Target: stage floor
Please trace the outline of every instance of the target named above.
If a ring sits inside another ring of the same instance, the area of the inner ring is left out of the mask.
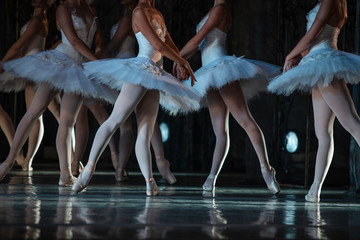
[[[240,178],[225,175],[221,177],[230,183],[217,186],[215,196],[201,191],[201,184],[207,176],[201,174],[176,174],[178,181],[174,186],[167,185],[156,175],[161,191],[161,196],[145,197],[145,184],[140,173],[130,173],[130,182],[117,184],[112,172],[96,172],[88,188],[81,194],[73,194],[70,188],[57,186],[59,171],[34,171],[32,176],[14,170],[0,183],[0,239],[143,239],[292,239],[360,239],[360,198],[349,198],[344,192],[348,189],[324,189],[320,204],[305,203],[304,196],[307,191],[303,188],[287,187],[283,186],[280,194],[275,198],[264,186],[248,186],[244,184],[233,185]]]

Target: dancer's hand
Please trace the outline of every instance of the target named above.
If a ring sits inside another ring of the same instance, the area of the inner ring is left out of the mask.
[[[186,79],[188,79],[189,75],[191,78],[191,86],[193,86],[197,80],[196,79],[194,75],[194,73],[190,65],[186,60],[183,65],[182,65],[185,69],[187,73],[187,75]]]
[[[302,57],[300,56],[302,55],[299,55],[295,58],[290,59],[286,58],[283,68],[283,72],[285,72],[293,68],[294,67],[296,67],[299,63]]]

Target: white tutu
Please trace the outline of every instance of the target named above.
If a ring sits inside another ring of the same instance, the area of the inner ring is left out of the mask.
[[[268,89],[270,91],[279,94],[289,95],[294,91],[310,92],[313,87],[328,87],[334,79],[339,79],[350,84],[357,84],[360,80],[360,56],[336,50],[330,47],[322,48],[318,45],[315,49],[311,50],[309,54],[302,59],[297,67],[295,67],[276,78],[269,84]]]
[[[28,56],[3,63],[3,67],[5,71],[9,72],[33,82],[36,84],[43,83],[48,83],[51,88],[68,93],[72,93],[80,95],[86,98],[93,98],[105,100],[114,104],[117,96],[117,92],[111,90],[107,87],[96,83],[88,79],[84,74],[81,63],[71,58],[56,50],[51,50]]]
[[[266,91],[267,86],[270,78],[275,76],[280,73],[280,67],[259,61],[246,59],[243,57],[227,56],[223,56],[202,67],[194,73],[197,80],[193,88],[200,93],[201,97],[205,97],[207,93],[210,89],[219,89],[227,84],[238,81],[246,98],[249,99],[262,91]],[[191,81],[186,81],[185,84],[190,87]]]
[[[24,90],[27,83],[27,80],[23,78],[17,77],[13,73],[5,72],[1,74],[0,75],[0,91],[3,92],[16,92]]]
[[[108,59],[95,61],[84,63],[85,73],[89,78],[93,78],[98,82],[120,91],[124,83],[128,83],[136,85],[141,85],[148,89],[155,89],[160,91],[160,103],[163,108],[172,114],[178,113],[180,109],[185,109],[188,111],[192,111],[199,108],[199,97],[195,92],[191,91],[186,87],[177,79],[165,71],[148,58],[142,57],[135,57],[137,58],[121,59]]]

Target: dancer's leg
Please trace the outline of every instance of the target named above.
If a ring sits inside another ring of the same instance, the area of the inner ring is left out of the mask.
[[[273,168],[269,164],[265,141],[263,134],[261,130],[253,118],[249,110],[242,90],[238,82],[234,82],[225,86],[220,89],[220,94],[232,115],[241,126],[245,130],[248,135],[258,157],[260,164],[263,177],[270,191],[275,194],[279,192],[280,190],[275,178],[275,172]]]
[[[71,162],[71,166],[72,174],[74,175],[78,175],[79,173],[80,162],[83,157],[87,144],[89,135],[89,131],[87,111],[87,108],[83,103],[80,108],[78,116],[76,120],[75,131],[75,137],[76,141],[75,148],[74,157]]]
[[[10,117],[7,113],[2,107],[0,104],[0,126],[4,133],[8,141],[10,147],[12,146],[13,136],[14,138],[15,130],[14,125]],[[23,166],[24,160],[24,156],[22,150],[16,158],[17,163],[21,166]]]
[[[138,105],[136,109],[136,113],[138,129],[137,140],[136,139],[135,150],[136,156],[142,173],[146,181],[146,191],[147,195],[159,195],[159,190],[153,178],[152,170],[152,166],[150,146],[150,141],[152,136],[157,115],[159,106],[159,91],[155,90],[149,90],[145,95]]]
[[[328,105],[335,114],[342,126],[352,135],[360,146],[360,120],[358,114],[357,114],[352,100],[348,89],[345,82],[338,80],[334,80],[331,85],[325,88],[318,88],[323,98]]]
[[[60,122],[60,107],[61,99],[59,94],[57,94],[50,103],[48,107],[48,109],[52,114],[58,123]]]
[[[207,102],[212,124],[213,129],[216,137],[216,143],[213,155],[211,168],[210,173],[208,177],[203,185],[203,189],[210,191],[214,189],[216,182],[216,180],[228,153],[230,143],[229,134],[229,128],[228,124],[229,120],[229,112],[222,98],[217,90],[210,90],[207,95]]]
[[[79,192],[83,190],[88,184],[95,169],[97,162],[108,143],[111,137],[116,130],[130,115],[140,101],[146,93],[147,89],[141,86],[137,85],[128,84],[124,84],[122,90],[117,99],[115,103],[114,108],[111,114],[108,119],[101,125],[96,134],[93,142],[88,161],[86,166],[82,172],[79,176],[77,182],[74,184],[73,189],[74,191]]]
[[[77,95],[69,94],[64,94],[61,104],[60,121],[56,139],[56,144],[59,160],[61,173],[60,176],[59,185],[65,186],[72,185],[74,180],[73,176],[71,172],[71,150],[72,152],[71,132],[75,124],[77,116],[81,106],[82,102],[82,97]]]
[[[108,119],[109,115],[106,110],[104,106],[99,102],[95,102],[88,106],[90,110],[94,116],[97,121],[98,121],[99,125],[101,125]],[[115,137],[112,137],[109,142],[109,145],[111,153],[111,158],[113,165],[116,170],[117,167],[118,158],[119,152],[119,146]]]
[[[23,166],[23,171],[32,171],[32,162],[38,150],[42,140],[44,133],[43,116],[42,118],[42,114],[36,121],[32,129],[31,129],[28,141],[28,148],[25,160]],[[27,109],[29,108],[34,97],[35,96],[34,85],[30,83],[31,84],[27,84],[25,91],[25,100]]]
[[[36,92],[34,99],[31,104],[27,111],[21,120],[17,128],[14,136],[13,143],[10,149],[10,151],[5,161],[1,164],[0,169],[0,180],[4,177],[13,164],[16,156],[20,151],[29,135],[32,128],[36,121],[44,111],[48,105],[55,95],[56,91],[50,89],[47,84],[40,84]]]
[[[318,141],[318,148],[316,158],[315,170],[314,181],[311,187],[307,196],[306,195],[306,200],[310,201],[315,202],[319,201],[320,194],[322,185],[324,181],[329,168],[333,157],[334,147],[333,130],[333,126],[335,118],[335,115],[325,101],[322,96],[318,89],[313,89],[312,92],[313,109],[314,113],[314,119],[315,131]]]
[[[169,184],[172,184],[176,182],[176,178],[175,177],[170,170],[170,163],[165,158],[163,145],[161,131],[159,126],[157,122],[155,122],[153,135],[152,136],[151,140],[151,144],[153,148],[156,159],[156,164],[161,175]]]
[[[119,149],[118,161],[116,166],[116,170],[115,177],[117,181],[124,181],[128,179],[128,175],[126,170],[125,169],[135,143],[135,136],[132,123],[132,118],[130,114],[130,117],[126,119],[122,125],[120,127]]]

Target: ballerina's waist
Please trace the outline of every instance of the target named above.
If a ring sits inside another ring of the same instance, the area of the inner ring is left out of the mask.
[[[160,62],[162,66],[162,57],[161,53],[155,50],[149,51],[145,49],[146,50],[142,50],[140,49],[138,54],[137,57],[147,58],[154,62],[155,63],[159,66],[160,66],[159,64]]]
[[[202,64],[204,66],[218,59],[227,55],[227,51],[222,47],[211,47],[213,48],[209,48],[202,50],[201,54]]]
[[[77,49],[70,44],[62,43],[55,48],[55,50],[56,50],[75,60],[81,62],[85,62],[86,60],[86,58],[76,50]]]
[[[313,45],[310,49],[310,51],[313,51],[321,49],[337,49],[336,45],[333,43],[329,41],[324,41],[320,43],[319,43],[314,46]]]
[[[27,56],[39,53],[40,52],[44,51],[45,50],[38,48],[34,48],[36,49],[33,49],[29,51],[24,55]]]

